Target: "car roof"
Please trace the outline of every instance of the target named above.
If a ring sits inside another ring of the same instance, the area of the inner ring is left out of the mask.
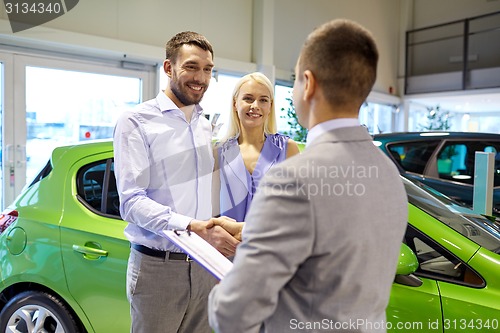
[[[105,139],[103,140],[94,140],[90,141],[78,142],[73,144],[56,147],[53,151],[51,157],[52,165],[54,166],[63,159],[67,159],[76,160],[82,158],[80,157],[89,156],[97,153],[112,152],[113,150],[113,143],[112,139]]]
[[[425,131],[423,132],[395,132],[379,134],[376,134],[373,136],[374,140],[388,141],[411,140],[429,140],[433,138],[440,139],[477,139],[496,140],[500,140],[500,134],[491,133],[473,132],[464,132],[442,131]]]

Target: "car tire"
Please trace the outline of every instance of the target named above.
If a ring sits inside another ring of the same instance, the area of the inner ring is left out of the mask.
[[[36,291],[25,291],[10,299],[3,309],[0,314],[0,332],[31,333],[41,332],[54,333],[77,333],[81,332],[80,328],[77,324],[67,306],[60,300],[49,293]]]

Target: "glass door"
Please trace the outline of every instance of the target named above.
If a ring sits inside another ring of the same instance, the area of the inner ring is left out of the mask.
[[[4,63],[3,60],[0,64],[0,133],[2,133],[0,136],[0,167],[2,171],[0,174],[0,203],[3,199],[3,192],[4,166],[5,164],[3,160],[3,151],[4,153],[3,146],[3,125],[4,103],[4,96],[3,92],[5,84],[4,83]]]
[[[51,152],[56,146],[89,140],[111,138],[113,134],[113,129],[119,114],[124,111],[131,108],[142,101],[142,79],[137,77],[127,77],[105,74],[100,74],[31,66],[26,66],[26,160],[26,181],[30,181],[46,163]]]
[[[14,172],[15,168],[13,138],[14,136],[14,129],[12,125],[13,121],[13,73],[12,69],[13,63],[13,58],[12,54],[0,52],[0,140],[0,209],[1,212],[5,206],[6,198],[12,198],[15,192],[14,185]]]
[[[11,83],[13,105],[10,110],[5,110],[2,103],[3,118],[2,129],[2,151],[6,150],[7,156],[3,156],[3,164],[10,163],[8,169],[3,167],[3,207],[9,204],[45,165],[49,159],[53,149],[57,146],[95,139],[112,138],[114,125],[119,114],[156,94],[154,90],[156,76],[154,67],[142,71],[121,68],[119,61],[103,65],[88,62],[26,55],[12,55],[13,59],[11,68],[5,68],[4,75],[10,69],[16,81]],[[3,84],[4,90],[9,85]],[[10,130],[10,136],[6,136]]]

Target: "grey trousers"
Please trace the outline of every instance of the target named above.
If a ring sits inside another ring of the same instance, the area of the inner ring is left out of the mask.
[[[127,296],[130,303],[131,321],[132,319],[131,333],[195,333],[213,332],[209,326],[207,309],[208,295],[213,286],[217,283],[216,279],[202,267],[194,261],[170,260],[145,255],[132,248],[128,262],[127,277]]]

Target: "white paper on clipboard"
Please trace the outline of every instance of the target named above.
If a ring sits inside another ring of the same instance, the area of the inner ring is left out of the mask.
[[[193,232],[170,230],[164,230],[163,232],[167,238],[178,246],[194,260],[195,260],[218,279],[221,280],[234,264],[216,249],[202,238]]]

